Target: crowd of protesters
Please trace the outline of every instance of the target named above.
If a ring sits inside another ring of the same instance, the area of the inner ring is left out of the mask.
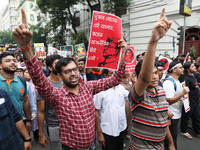
[[[178,149],[177,145],[178,125],[180,121],[180,130],[182,135],[189,139],[193,138],[187,131],[187,127],[191,117],[194,134],[200,138],[200,120],[199,97],[200,67],[200,57],[192,58],[181,54],[171,60],[168,69],[164,70],[165,64],[155,56],[158,42],[168,31],[172,23],[167,20],[164,16],[164,8],[159,19],[155,24],[147,47],[147,51],[136,56],[137,64],[135,68],[135,72],[125,74],[125,66],[124,57],[127,45],[124,39],[119,40],[119,47],[122,49],[119,67],[117,71],[107,69],[91,68],[85,68],[86,58],[71,57],[71,56],[64,58],[56,54],[47,56],[45,59],[38,59],[34,54],[30,43],[32,34],[27,27],[25,11],[22,8],[22,23],[12,32],[22,51],[16,53],[4,52],[0,54],[0,117],[1,124],[0,147],[1,150],[6,150],[10,149],[14,150],[31,149],[31,143],[30,132],[32,131],[34,136],[34,140],[38,141],[42,147],[47,147],[47,138],[44,133],[44,129],[47,129],[51,150],[95,150],[95,136],[102,146],[102,150],[121,150],[128,145],[124,144],[125,137],[130,139],[129,150],[159,150],[163,149],[172,150]],[[182,101],[183,97],[188,97],[189,100],[190,110],[186,112]],[[181,86],[183,82],[185,86]]]

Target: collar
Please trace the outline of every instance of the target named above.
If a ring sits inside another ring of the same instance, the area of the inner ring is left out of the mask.
[[[5,79],[1,74],[0,77],[1,82],[2,81],[6,81],[8,79]],[[17,83],[18,79],[17,75],[14,75],[14,77],[13,81],[16,81]]]
[[[64,94],[67,95],[71,93],[65,86],[64,84],[63,87],[62,86]],[[79,83],[79,92],[82,92],[84,89],[83,85],[82,87],[83,82]]]

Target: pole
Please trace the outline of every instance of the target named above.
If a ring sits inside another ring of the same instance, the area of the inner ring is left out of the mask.
[[[175,57],[175,37],[173,37],[173,57]]]
[[[184,23],[183,30],[184,28],[183,33],[183,41],[182,50],[182,54],[184,54],[185,46],[185,30],[186,26],[185,28],[186,24],[186,17],[184,15]]]

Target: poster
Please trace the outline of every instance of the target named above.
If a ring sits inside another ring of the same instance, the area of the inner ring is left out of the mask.
[[[73,46],[72,45],[68,45],[66,46],[60,46],[60,51],[65,51],[66,53],[66,55],[73,55]]]
[[[90,37],[90,41],[88,50],[87,57],[86,67],[99,67],[111,69],[118,69],[120,56],[121,52],[120,48],[118,46],[118,42],[122,37],[122,22],[120,18],[114,15],[104,13],[95,11],[94,10],[93,15],[91,28]]]
[[[0,52],[1,54],[4,50],[5,46],[5,44],[0,44]]]
[[[164,71],[167,71],[168,67],[169,69],[169,64],[173,61],[171,59],[164,57],[160,55],[158,59],[158,60],[162,61],[162,62],[164,65]]]
[[[59,50],[57,51],[58,55],[59,55],[63,57],[67,57],[67,52],[65,51],[61,51]]]
[[[50,55],[57,54],[57,48],[52,47],[48,47],[48,54],[46,55]]]
[[[42,58],[46,57],[45,54],[45,50],[44,43],[34,43],[34,45],[35,53],[38,58]]]
[[[189,97],[188,93],[186,94],[182,97],[182,100],[186,114],[189,110],[190,111]],[[185,81],[181,83],[182,88],[184,88],[186,86]]]
[[[125,52],[124,60],[126,65],[125,69],[125,73],[130,73],[135,72],[136,60],[135,50],[134,46],[127,46],[127,48]]]
[[[79,58],[82,58],[86,56],[86,51],[84,43],[80,43],[82,44],[75,45],[75,50]]]
[[[17,50],[17,46],[19,45],[16,44],[9,44],[9,48],[8,46],[6,50],[9,51],[16,51]]]

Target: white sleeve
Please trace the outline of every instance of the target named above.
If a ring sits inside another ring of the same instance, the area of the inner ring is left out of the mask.
[[[164,81],[163,86],[163,88],[166,94],[166,98],[171,98],[175,96],[175,91],[173,82],[169,80],[165,80],[167,81]]]
[[[103,91],[99,93],[94,95],[94,99],[95,109],[101,110],[102,103],[103,99],[102,94],[101,94]]]

